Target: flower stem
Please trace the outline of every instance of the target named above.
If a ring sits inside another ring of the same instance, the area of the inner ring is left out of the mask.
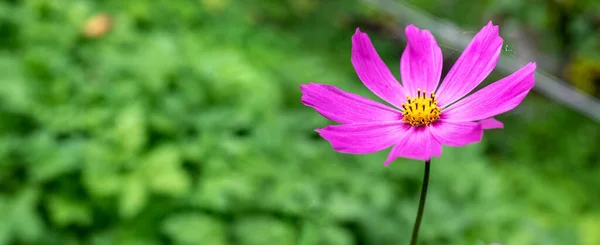
[[[426,161],[425,162],[424,177],[421,192],[418,210],[416,218],[413,229],[412,237],[411,238],[410,245],[416,245],[420,226],[422,218],[426,200],[430,171],[430,160]]]

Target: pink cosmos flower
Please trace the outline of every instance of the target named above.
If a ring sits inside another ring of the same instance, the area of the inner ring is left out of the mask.
[[[336,151],[353,154],[366,154],[380,151],[393,146],[384,164],[388,164],[399,157],[429,161],[432,156],[439,157],[442,152],[442,145],[453,146],[462,146],[481,141],[484,129],[503,128],[503,124],[492,117],[515,108],[524,98],[534,85],[535,63],[529,63],[514,73],[470,95],[465,96],[479,85],[493,70],[502,50],[503,40],[499,35],[498,28],[491,21],[476,34],[438,87],[441,76],[443,58],[441,50],[432,34],[426,30],[421,30],[413,25],[407,26],[405,30],[408,42],[401,58],[400,70],[403,83],[399,83],[378,55],[368,36],[357,29],[352,39],[352,55],[351,60],[359,78],[369,90],[392,106],[388,106],[357,95],[343,91],[331,85],[312,83],[301,85],[303,104],[314,108],[319,114],[341,125],[332,125],[316,130],[324,139],[328,140]]]

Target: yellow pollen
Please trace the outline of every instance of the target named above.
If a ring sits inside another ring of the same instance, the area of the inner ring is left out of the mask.
[[[437,101],[433,92],[432,91],[428,97],[426,91],[419,89],[418,90],[417,96],[413,98],[407,95],[407,102],[402,105],[403,111],[403,121],[407,122],[412,126],[419,126],[424,125],[428,126],[434,121],[440,118],[441,110],[437,105]]]

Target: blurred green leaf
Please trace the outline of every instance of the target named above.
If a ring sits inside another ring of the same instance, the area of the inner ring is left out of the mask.
[[[243,245],[255,245],[271,243],[285,245],[296,243],[294,237],[295,237],[294,230],[291,226],[278,220],[260,216],[258,217],[244,217],[234,225],[235,235],[237,240]]]
[[[123,188],[121,192],[120,198],[119,211],[120,215],[126,218],[131,218],[136,215],[146,206],[148,199],[148,191],[146,186],[143,180],[140,176],[135,175],[131,175],[124,179]]]
[[[196,213],[182,213],[178,214],[174,214],[165,220],[162,225],[162,231],[170,237],[176,244],[187,245],[205,244],[224,245],[228,244],[227,241],[227,234],[223,224],[219,219],[212,218],[212,217]]]
[[[84,203],[74,200],[56,195],[53,195],[48,202],[48,207],[52,221],[59,226],[63,227],[67,225],[73,224],[78,225],[88,225],[92,223],[92,214],[89,206]]]
[[[44,224],[36,210],[36,206],[39,196],[39,190],[35,189],[25,189],[16,194],[15,198],[9,208],[10,212],[8,220],[11,222],[10,225],[16,240],[27,243],[34,243],[43,237],[45,230]]]
[[[142,165],[139,170],[144,172],[143,173],[146,182],[147,182],[150,189],[158,193],[177,196],[188,192],[191,185],[191,181],[189,177],[181,167],[182,161],[179,150],[173,146],[162,146],[150,152],[142,161]]]
[[[116,124],[116,134],[118,142],[122,144],[125,154],[135,154],[139,152],[145,144],[146,140],[146,134],[145,115],[142,108],[138,106],[133,105],[126,108],[122,111],[117,119]]]

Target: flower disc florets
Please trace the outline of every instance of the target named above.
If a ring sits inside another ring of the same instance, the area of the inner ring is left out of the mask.
[[[409,96],[407,96],[407,102],[402,105],[403,109],[403,121],[407,122],[412,126],[419,126],[424,125],[429,126],[431,123],[440,118],[441,111],[436,102],[435,95],[432,91],[428,98],[426,91],[422,91],[419,89],[416,97],[412,98]]]

